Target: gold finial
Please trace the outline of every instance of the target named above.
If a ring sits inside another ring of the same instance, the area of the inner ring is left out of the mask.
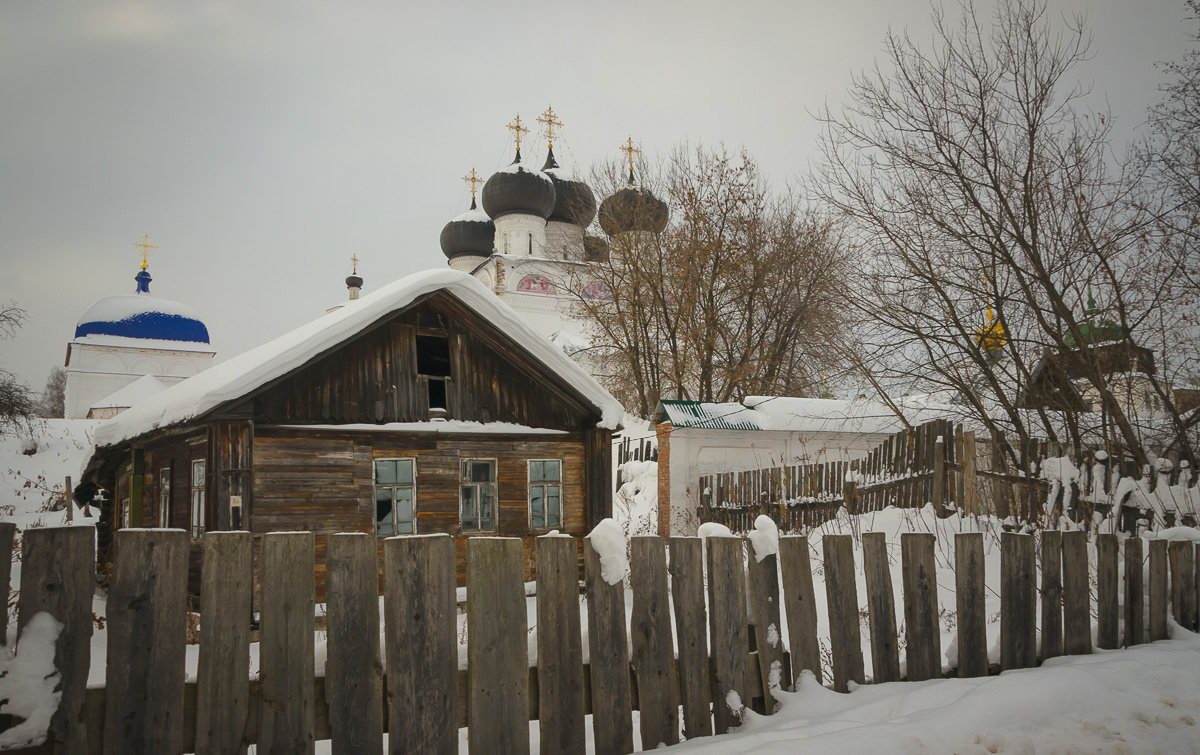
[[[474,203],[476,196],[477,186],[484,183],[483,179],[479,177],[474,167],[473,167],[469,174],[465,175],[461,180],[471,185],[471,198]]]
[[[352,263],[353,267],[352,270],[352,274],[357,275],[357,263],[359,260],[356,255],[356,253],[354,253],[351,258]]]
[[[634,146],[631,135],[620,148],[621,152],[626,152],[629,170],[632,176],[634,164],[634,154],[641,154],[641,150]]]
[[[514,132],[517,152],[519,152],[521,144],[522,135],[529,133],[529,129],[523,126],[521,119],[518,113],[513,121],[507,124],[507,128]]]
[[[158,249],[157,245],[150,244],[148,240],[148,234],[144,233],[141,242],[135,242],[134,247],[142,249],[142,260],[139,268],[144,271],[148,269],[148,251],[151,249]]]
[[[556,128],[561,128],[563,125],[562,121],[558,119],[552,108],[548,106],[546,110],[536,120],[543,125],[543,133],[546,137],[548,141],[548,148],[552,150],[555,131]]]

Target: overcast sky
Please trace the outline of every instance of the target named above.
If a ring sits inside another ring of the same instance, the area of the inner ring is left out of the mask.
[[[132,292],[140,254],[132,245],[146,232],[159,247],[151,258],[152,292],[196,307],[207,324],[220,361],[310,320],[344,297],[350,256],[357,253],[366,291],[414,271],[446,264],[437,242],[441,227],[470,201],[461,177],[474,166],[485,176],[512,159],[506,124],[516,113],[531,121],[550,104],[566,124],[556,152],[561,162],[585,172],[595,161],[619,156],[617,147],[629,134],[652,156],[682,142],[746,147],[777,185],[806,173],[815,157],[817,126],[810,112],[844,98],[851,73],[872,65],[888,27],[929,39],[929,4],[924,0],[800,0],[713,2],[398,3],[394,2],[88,2],[1,2],[0,12],[0,301],[14,301],[28,312],[28,321],[14,340],[0,342],[0,364],[39,390],[52,366],[61,365],[77,319],[100,296]],[[1154,62],[1181,56],[1194,30],[1181,0],[1050,0],[1055,18],[1084,10],[1094,37],[1094,58],[1076,74],[1096,87],[1095,105],[1110,107],[1123,139],[1132,134],[1163,80]],[[542,159],[545,145],[535,138],[534,157]]]

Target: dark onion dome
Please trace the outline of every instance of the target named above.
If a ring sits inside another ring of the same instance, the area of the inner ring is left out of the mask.
[[[495,225],[485,212],[477,208],[475,200],[473,199],[468,211],[457,216],[444,226],[440,236],[440,242],[443,252],[448,259],[466,255],[487,257],[491,255],[494,243]]]
[[[615,193],[602,202],[599,209],[599,221],[603,231],[611,237],[624,232],[635,231],[660,233],[667,227],[669,212],[667,205],[648,190],[633,185],[632,173],[628,186]]]
[[[595,217],[597,208],[594,194],[586,183],[578,180],[568,171],[559,166],[550,147],[542,171],[550,177],[554,185],[556,196],[555,204],[549,220],[571,223],[586,228]]]
[[[585,235],[584,242],[584,254],[585,260],[595,262],[606,262],[609,258],[609,246],[608,241],[598,236],[589,235]]]
[[[548,219],[556,206],[555,184],[550,177],[539,171],[530,169],[522,164],[519,149],[512,164],[492,175],[484,185],[482,193],[483,210],[493,219],[514,213],[535,215]]]
[[[135,276],[138,286],[135,294],[111,296],[100,299],[87,310],[77,323],[75,338],[111,336],[158,341],[172,341],[209,344],[209,333],[195,310],[184,304],[151,296],[149,292],[150,274],[144,268]]]
[[[347,288],[361,288],[363,284],[363,280],[360,276],[354,275],[346,277],[345,282]]]

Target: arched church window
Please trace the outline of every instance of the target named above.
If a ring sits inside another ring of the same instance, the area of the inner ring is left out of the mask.
[[[517,286],[517,291],[541,294],[557,294],[556,288],[552,281],[545,276],[534,274],[526,276],[520,280]]]
[[[590,299],[611,300],[613,297],[610,289],[603,282],[597,281],[589,281],[583,288],[581,294],[583,298]]]

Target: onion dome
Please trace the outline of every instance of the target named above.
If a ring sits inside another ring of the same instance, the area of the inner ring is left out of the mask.
[[[441,249],[449,260],[459,256],[490,256],[494,245],[495,227],[488,214],[478,208],[473,198],[468,211],[457,216],[444,226],[440,238]]]
[[[554,183],[548,175],[529,168],[522,163],[519,148],[513,163],[492,175],[484,185],[482,193],[483,210],[493,219],[509,214],[526,214],[549,218],[555,207],[556,196]]]
[[[346,278],[345,281],[347,288],[362,288],[363,284],[363,279],[357,275],[351,275]]]
[[[667,227],[669,212],[667,205],[648,190],[634,186],[632,170],[627,187],[620,190],[602,202],[599,209],[599,219],[602,229],[610,236],[632,231],[660,233]]]
[[[595,262],[606,262],[609,258],[609,246],[608,241],[601,237],[590,235],[585,235],[584,240],[584,257],[586,261]]]
[[[195,310],[184,304],[151,296],[149,292],[150,274],[145,268],[135,276],[138,286],[135,294],[104,297],[91,306],[78,321],[74,338],[114,336],[126,338],[161,341],[172,341],[209,344],[209,332]]]
[[[549,219],[557,221],[572,223],[586,229],[595,217],[597,208],[594,194],[586,183],[578,180],[566,170],[559,166],[550,147],[542,171],[550,177],[554,185],[556,196],[555,204]]]

